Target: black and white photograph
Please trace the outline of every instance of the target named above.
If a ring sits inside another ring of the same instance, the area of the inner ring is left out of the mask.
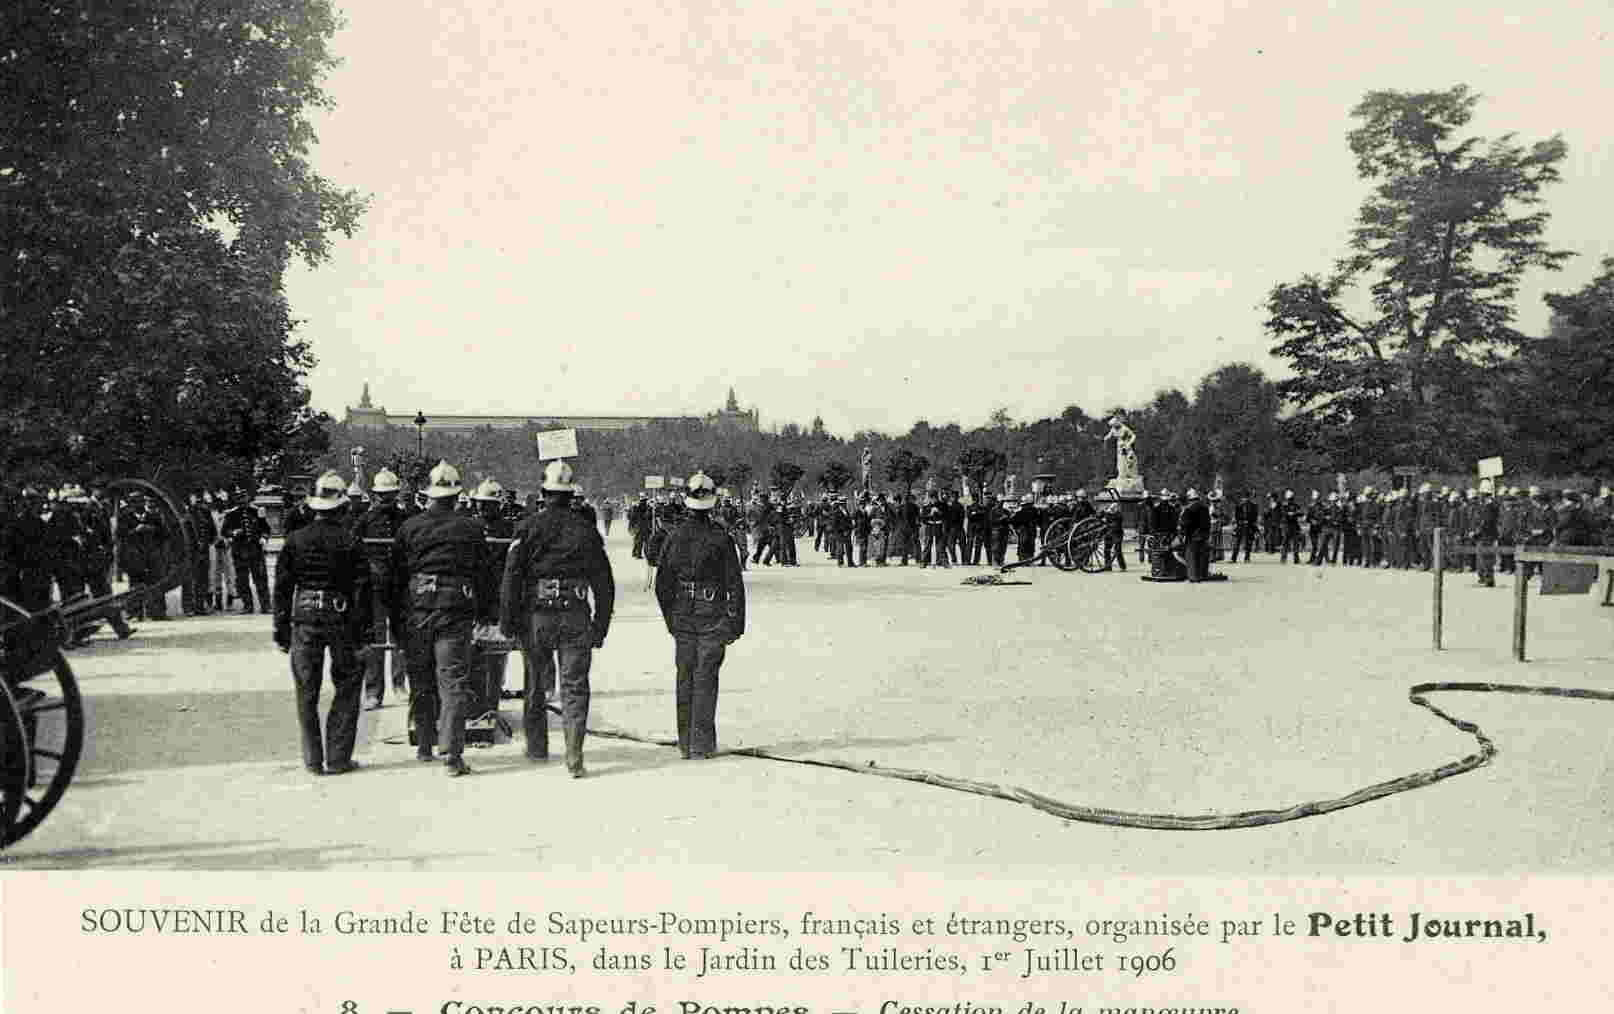
[[[827,886],[818,916],[788,911],[779,938],[827,933],[858,876],[1171,882],[1182,878],[1607,878],[1614,873],[1614,235],[1608,210],[1614,17],[1606,3],[1266,4],[1197,0],[552,3],[539,0],[11,0],[0,17],[0,888],[33,874],[155,877],[188,912],[176,874],[551,876],[813,875]],[[1511,913],[1296,914],[1297,936],[1548,939],[1547,912]],[[131,934],[156,908],[77,916],[72,934]],[[815,1014],[938,1014],[850,1002]]]

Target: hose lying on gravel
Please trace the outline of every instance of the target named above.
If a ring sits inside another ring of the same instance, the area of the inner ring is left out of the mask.
[[[1203,815],[1151,814],[1082,806],[1059,801],[1022,788],[957,778],[928,771],[878,766],[871,761],[860,764],[842,760],[805,758],[780,755],[759,747],[725,750],[718,753],[834,769],[918,783],[1021,803],[1065,820],[1121,827],[1192,831],[1222,830],[1270,825],[1326,814],[1438,782],[1487,765],[1498,751],[1493,743],[1476,724],[1453,717],[1427,701],[1427,694],[1453,692],[1498,693],[1557,697],[1614,702],[1614,692],[1587,689],[1472,682],[1433,682],[1411,686],[1408,699],[1478,741],[1480,751],[1444,765],[1371,785],[1340,797],[1297,804],[1286,808]],[[590,728],[588,734],[660,746],[677,746],[676,740],[660,739],[617,730]],[[549,711],[560,714],[558,706],[547,705]]]

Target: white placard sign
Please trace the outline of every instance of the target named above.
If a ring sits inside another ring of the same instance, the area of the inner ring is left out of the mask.
[[[576,429],[562,429],[551,431],[541,432],[536,435],[539,460],[546,461],[562,458],[574,458],[578,456]]]
[[[1503,475],[1503,460],[1501,456],[1479,459],[1477,464],[1479,478],[1495,478]]]
[[[644,488],[649,489],[660,489],[664,487],[665,483],[664,477],[657,475],[655,476],[646,476],[644,480]]]

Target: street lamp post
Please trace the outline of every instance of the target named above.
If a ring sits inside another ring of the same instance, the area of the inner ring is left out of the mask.
[[[424,461],[424,429],[429,420],[418,410],[413,422],[417,429],[417,457]]]

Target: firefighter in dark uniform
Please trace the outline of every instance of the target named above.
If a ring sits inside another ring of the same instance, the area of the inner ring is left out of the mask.
[[[1280,554],[1280,563],[1289,562],[1291,552],[1295,565],[1300,563],[1301,526],[1303,515],[1301,508],[1295,501],[1293,490],[1286,490],[1278,511],[1278,516],[1281,523],[1282,539]]]
[[[1495,587],[1495,569],[1497,544],[1500,538],[1500,508],[1493,495],[1492,479],[1482,479],[1477,493],[1478,499],[1468,513],[1468,521],[1471,527],[1468,533],[1468,540],[1476,547],[1475,566],[1478,585],[1486,587]]]
[[[273,599],[273,635],[276,644],[290,655],[304,765],[311,774],[343,774],[359,767],[352,759],[356,739],[363,674],[356,655],[365,635],[369,572],[362,547],[342,520],[347,504],[345,483],[336,472],[325,472],[306,501],[316,519],[286,539],[277,562]],[[318,707],[326,653],[330,655],[332,697],[322,738]]]
[[[365,662],[364,707],[372,710],[382,706],[386,681],[386,654],[391,656],[393,690],[400,694],[406,693],[405,670],[402,648],[404,637],[402,629],[389,629],[394,591],[391,542],[408,516],[398,502],[399,477],[389,469],[383,469],[374,476],[372,484],[373,501],[370,508],[353,520],[352,533],[365,553],[368,578],[368,596],[356,604],[368,623],[367,634],[372,645],[390,644],[396,646],[389,651],[376,647],[367,654]],[[365,544],[366,539],[387,540],[388,544]]]
[[[229,541],[236,578],[237,594],[242,603],[242,614],[253,613],[253,591],[256,590],[259,611],[267,613],[270,609],[265,553],[265,542],[271,535],[269,526],[252,505],[246,490],[238,489],[235,494],[236,504],[225,514],[220,534]]]
[[[708,519],[715,497],[713,480],[698,473],[689,480],[689,519],[670,537],[656,581],[656,596],[667,627],[675,642],[676,685],[675,694],[679,749],[685,759],[705,759],[718,750],[715,723],[720,671],[727,647],[746,633],[746,595],[742,574],[721,530]]]
[[[1124,544],[1124,517],[1119,499],[1112,493],[1107,499],[1101,491],[1100,497],[1108,500],[1098,515],[1104,522],[1104,547],[1105,569],[1109,570],[1117,566],[1122,573],[1126,571]],[[1077,503],[1087,505],[1084,497]]]
[[[542,687],[558,679],[567,770],[574,779],[584,777],[583,751],[591,693],[589,679],[593,652],[604,645],[614,611],[615,584],[598,527],[569,506],[573,495],[572,468],[561,460],[547,464],[542,488],[547,507],[518,528],[504,567],[499,622],[505,637],[521,638],[524,651],[532,661],[526,681],[523,720],[527,760],[538,761],[548,759],[547,718]],[[737,564],[730,540],[720,531],[728,558]],[[665,550],[658,554],[660,569],[665,569]]]
[[[192,491],[184,509],[191,526],[191,534],[189,565],[182,584],[182,610],[193,616],[208,616],[209,548],[217,534],[210,509],[204,502],[201,491]]]
[[[1179,517],[1179,530],[1184,543],[1184,559],[1187,570],[1187,577],[1190,582],[1199,583],[1208,576],[1210,559],[1211,513],[1209,506],[1201,497],[1197,490],[1192,488],[1187,491],[1185,504]]]
[[[1259,522],[1259,511],[1247,490],[1240,494],[1233,513],[1235,532],[1235,542],[1229,562],[1237,562],[1242,549],[1244,562],[1249,562],[1251,550],[1257,539],[1257,530]]]
[[[1011,518],[1011,526],[1014,532],[1016,549],[1017,562],[1031,559],[1035,554],[1035,542],[1040,526],[1040,512],[1035,505],[1033,494],[1025,494]]]
[[[468,670],[472,628],[478,619],[491,619],[486,606],[492,600],[491,576],[486,565],[485,530],[479,518],[456,511],[456,499],[462,490],[458,471],[443,461],[430,471],[426,495],[431,499],[427,509],[404,522],[395,538],[393,566],[397,581],[394,604],[396,629],[408,629],[407,666],[410,682],[410,717],[420,761],[431,761],[433,747],[440,745],[449,777],[471,773],[462,756],[470,692]]]
[[[644,544],[649,534],[650,520],[650,506],[648,502],[648,494],[641,492],[636,502],[627,510],[627,521],[632,541],[632,557],[636,559],[643,558]]]
[[[5,596],[32,613],[48,609],[51,604],[51,584],[54,576],[48,548],[49,538],[42,512],[44,499],[34,487],[27,487],[21,492],[6,523],[7,586],[3,591]]]
[[[795,529],[799,509],[787,497],[782,495],[776,518],[775,542],[781,566],[799,567]]]
[[[80,519],[83,542],[77,561],[79,569],[76,584],[87,589],[92,598],[103,598],[111,596],[110,574],[113,561],[113,538],[110,520],[101,506],[76,485],[71,485],[64,491],[63,499]],[[119,639],[126,639],[135,631],[127,622],[121,609],[112,609],[109,621]]]
[[[131,585],[147,586],[145,592],[135,597],[137,618],[149,617],[154,621],[167,621],[166,588],[158,587],[166,582],[166,548],[167,524],[161,512],[149,503],[144,493],[136,492],[131,496],[128,509],[118,516],[118,537],[123,547],[124,568],[128,574]]]

